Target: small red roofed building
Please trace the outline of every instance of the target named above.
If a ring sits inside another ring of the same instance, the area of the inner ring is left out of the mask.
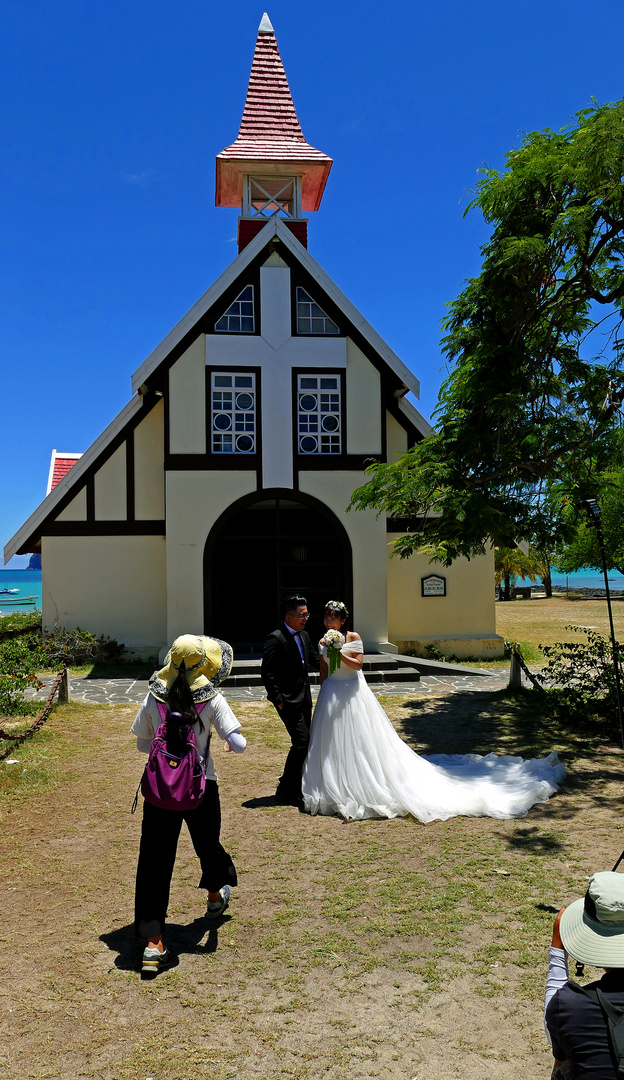
[[[93,444],[71,467],[5,548],[5,556],[41,551],[43,571],[43,621],[109,635],[135,648],[160,649],[181,633],[209,633],[231,641],[239,655],[258,651],[277,619],[281,599],[296,592],[304,595],[315,618],[309,629],[320,634],[323,607],[328,599],[344,599],[369,652],[434,645],[459,656],[501,654],[502,643],[495,633],[493,556],[489,554],[443,568],[418,555],[402,561],[389,558],[393,542],[409,524],[367,511],[346,513],[353,490],[365,482],[370,459],[390,462],[431,429],[407,396],[419,397],[419,381],[308,252],[308,214],[318,211],[333,160],[307,142],[300,127],[272,25],[265,14],[259,26],[244,111],[237,139],[216,157],[216,206],[238,208],[238,256],[132,375],[133,398]]]
[[[46,497],[52,490],[77,462],[83,454],[79,453],[62,453],[53,448],[51,458],[46,493]]]

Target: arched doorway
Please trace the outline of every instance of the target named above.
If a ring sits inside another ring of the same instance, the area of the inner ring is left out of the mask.
[[[307,598],[310,611],[309,633],[316,641],[321,636],[323,604],[329,599],[343,598],[351,610],[352,580],[351,546],[344,527],[323,504],[297,492],[268,491],[238,501],[223,514],[211,531],[206,544],[204,559],[205,632],[231,641],[237,654],[258,654],[267,635],[278,623],[280,605],[283,598],[298,592]]]

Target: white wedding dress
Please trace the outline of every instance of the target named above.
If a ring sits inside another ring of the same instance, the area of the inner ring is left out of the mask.
[[[310,814],[339,815],[347,819],[390,818],[411,815],[423,823],[458,816],[523,817],[534,803],[547,801],[567,773],[554,751],[545,758],[526,760],[519,757],[474,754],[419,756],[400,738],[360,672],[343,664],[322,684],[313,716],[308,754],[304,767],[302,789],[305,810]],[[352,641],[342,651],[349,653],[364,652],[361,641]]]

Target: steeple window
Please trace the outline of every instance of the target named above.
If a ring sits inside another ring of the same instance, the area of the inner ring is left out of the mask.
[[[215,331],[235,333],[253,333],[255,329],[253,285],[247,285],[215,325]]]
[[[301,202],[300,181],[298,177],[286,177],[278,175],[268,176],[258,176],[246,175],[244,179],[243,196],[243,217],[271,217],[279,215],[289,218],[301,218]]]
[[[250,373],[235,373],[213,372],[211,385],[212,453],[234,453],[251,454],[255,453],[256,433],[256,396],[255,375]]]
[[[298,375],[298,416],[297,420],[299,453],[304,455],[323,454],[339,454],[341,450],[341,396],[339,375],[310,375]]]
[[[340,332],[337,326],[316,303],[303,288],[297,287],[296,293],[297,307],[297,333],[302,334],[336,334]]]

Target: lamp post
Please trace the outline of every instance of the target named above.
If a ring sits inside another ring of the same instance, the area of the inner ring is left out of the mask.
[[[607,574],[606,558],[601,521],[601,509],[596,499],[585,499],[581,501],[581,505],[586,511],[595,528],[601,553],[610,626],[615,674],[617,707],[623,747],[624,747],[624,722],[622,708],[622,695],[620,681],[619,654],[618,643],[615,636],[610,593]]]

